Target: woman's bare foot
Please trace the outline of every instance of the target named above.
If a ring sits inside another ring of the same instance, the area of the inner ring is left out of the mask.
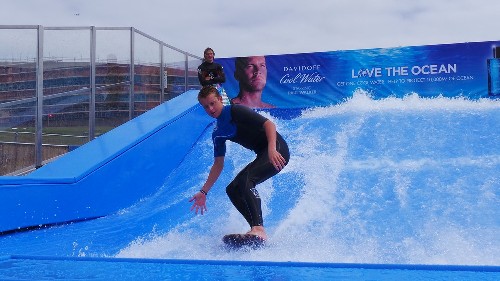
[[[267,235],[263,226],[253,226],[250,231],[247,232],[247,234],[251,234],[256,235],[265,240],[267,240]]]

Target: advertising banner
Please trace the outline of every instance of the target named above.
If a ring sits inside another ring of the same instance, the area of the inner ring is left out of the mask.
[[[422,97],[454,97],[461,96],[473,99],[484,97],[500,97],[500,41],[481,42],[371,49],[276,55],[271,55],[240,58],[220,58],[215,60],[224,67],[227,82],[222,85],[234,103],[241,103],[256,107],[298,108],[316,106],[325,106],[339,103],[351,97],[356,90],[360,89],[366,91],[375,99],[385,98],[390,96],[401,97],[415,93]]]

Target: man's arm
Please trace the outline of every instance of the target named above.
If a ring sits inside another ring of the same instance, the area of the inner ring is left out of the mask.
[[[214,162],[210,170],[209,175],[205,183],[201,189],[207,193],[208,193],[220,175],[223,169],[224,163],[224,156],[214,157]]]
[[[224,164],[224,155],[219,157],[215,157],[214,162],[210,170],[209,175],[205,183],[199,192],[198,192],[188,201],[190,202],[194,201],[190,211],[194,210],[197,215],[199,210],[202,215],[207,211],[206,204],[206,197],[209,191],[216,181],[220,175],[222,171]]]
[[[205,72],[202,69],[202,65],[200,65],[197,70],[198,78],[199,81],[202,86],[206,86],[203,84],[207,82],[205,82],[205,76],[204,78],[205,74],[204,76]]]
[[[212,79],[211,80],[212,83],[215,83],[220,84],[225,83],[226,79],[224,71],[222,66],[220,64],[217,69],[217,77],[215,77]]]
[[[282,155],[276,150],[276,139],[277,137],[276,128],[275,124],[271,121],[267,120],[263,125],[266,135],[268,143],[268,150],[269,160],[278,171],[279,171],[285,167],[286,161]]]

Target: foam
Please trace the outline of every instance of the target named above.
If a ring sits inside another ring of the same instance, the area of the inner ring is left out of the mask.
[[[353,97],[340,105],[305,110],[300,117],[292,120],[273,119],[289,143],[292,154],[289,165],[278,175],[258,187],[263,199],[265,222],[270,236],[269,247],[257,251],[227,252],[221,248],[220,237],[227,233],[247,231],[247,227],[242,218],[229,203],[224,193],[224,186],[253,156],[235,144],[229,147],[225,174],[211,191],[209,213],[203,217],[192,217],[173,228],[147,237],[139,237],[117,253],[118,257],[287,261],[322,262],[394,263],[493,265],[500,265],[498,192],[500,179],[499,118],[500,101],[491,99],[469,100],[465,98],[420,98],[415,93],[400,99],[391,97],[381,100],[373,100],[366,92],[358,91]],[[193,191],[204,183],[201,178],[196,184],[182,187]],[[211,148],[205,143],[202,150]],[[211,163],[209,158],[201,161]]]

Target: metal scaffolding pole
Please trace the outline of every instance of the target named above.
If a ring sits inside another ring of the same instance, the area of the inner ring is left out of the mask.
[[[129,101],[129,120],[133,119],[134,106],[135,78],[135,71],[134,67],[135,63],[134,61],[135,35],[135,30],[132,26],[130,29],[130,70],[129,74],[130,78]]]
[[[163,45],[161,42],[159,45],[160,64],[160,103],[163,103],[164,101],[164,89],[166,85],[165,80],[166,82],[164,63]]]
[[[96,57],[96,29],[93,25],[90,30],[90,90],[91,88],[89,103],[89,133],[88,131],[89,142],[95,138],[95,127],[96,105],[95,106],[96,98]]]
[[[36,67],[36,100],[35,129],[35,168],[41,167],[43,159],[42,156],[42,132],[43,110],[43,49],[44,27],[40,25],[37,28],[37,44]]]

